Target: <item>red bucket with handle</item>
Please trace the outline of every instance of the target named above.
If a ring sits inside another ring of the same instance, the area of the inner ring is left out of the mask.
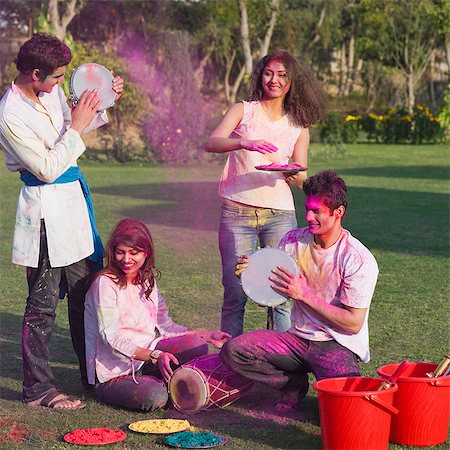
[[[450,376],[430,378],[426,374],[433,372],[437,368],[437,364],[418,362],[411,362],[409,366],[400,376],[397,381],[398,389],[394,395],[394,405],[399,411],[398,415],[393,417],[390,435],[390,441],[394,443],[418,447],[442,444],[447,440],[450,414]],[[400,364],[383,365],[377,369],[377,374],[386,380]]]
[[[357,377],[342,377],[319,380],[313,385],[318,394],[323,450],[366,450],[373,449],[382,450],[388,448],[391,417],[396,415],[398,411],[393,405],[393,397],[398,388],[394,382],[389,388],[378,391],[383,381],[379,378]]]

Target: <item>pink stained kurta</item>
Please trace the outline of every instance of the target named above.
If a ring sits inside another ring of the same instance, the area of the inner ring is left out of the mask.
[[[292,328],[288,331],[303,338],[314,341],[325,341],[333,339],[356,354],[364,363],[370,360],[368,328],[368,314],[378,275],[378,265],[372,253],[358,240],[351,235],[349,231],[344,230],[336,243],[327,249],[323,249],[314,243],[314,236],[305,228],[300,228],[289,232],[280,240],[279,249],[284,250],[294,258],[302,275],[306,278],[309,287],[318,297],[335,306],[345,305],[356,308],[367,308],[364,324],[358,334],[347,333],[330,323],[306,305],[299,301],[294,301],[291,316]]]
[[[140,285],[133,285],[122,288],[106,275],[102,275],[93,282],[86,295],[85,310],[85,330],[87,373],[89,384],[95,384],[95,374],[99,382],[105,382],[122,375],[130,374],[134,364],[134,370],[138,370],[144,361],[136,361],[131,358],[137,347],[154,349],[160,339],[184,334],[188,328],[177,324],[170,318],[167,306],[164,299],[155,285],[148,301],[144,295],[144,288]]]
[[[219,186],[219,196],[237,202],[260,208],[270,208],[284,210],[295,210],[292,194],[283,174],[279,172],[265,172],[255,169],[255,166],[273,163],[282,164],[287,164],[293,153],[295,145],[303,128],[292,125],[286,115],[272,123],[258,101],[248,102],[243,101],[244,111],[242,120],[231,136],[246,139],[265,140],[278,147],[278,152],[264,155],[258,152],[242,149],[229,152],[227,161],[222,174]]]

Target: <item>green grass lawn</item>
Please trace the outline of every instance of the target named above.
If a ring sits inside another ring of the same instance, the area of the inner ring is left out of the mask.
[[[378,366],[403,360],[438,362],[449,350],[448,318],[449,262],[449,149],[443,145],[417,146],[359,144],[348,146],[344,156],[310,159],[310,175],[327,168],[335,168],[348,183],[350,202],[344,225],[373,252],[379,264],[380,274],[369,317],[372,360],[362,366],[363,375],[375,377]],[[26,293],[25,269],[10,264],[11,246],[16,202],[21,183],[17,174],[8,173],[2,165],[0,169],[1,205],[0,264],[0,357],[0,409],[0,448],[67,449],[74,447],[61,441],[64,434],[78,428],[96,427],[125,428],[131,422],[148,418],[188,418],[193,426],[223,435],[229,440],[225,448],[246,449],[321,449],[321,443],[316,392],[311,388],[300,410],[283,416],[270,410],[277,393],[258,386],[245,397],[223,410],[210,410],[188,417],[172,409],[146,414],[106,407],[88,399],[88,408],[79,411],[63,412],[27,408],[21,401],[21,381],[22,377],[20,331]],[[159,286],[168,303],[175,320],[188,326],[219,328],[222,295],[220,258],[217,241],[220,203],[216,192],[222,165],[207,165],[200,167],[146,167],[137,165],[97,164],[80,161],[92,191],[100,234],[106,239],[114,224],[123,217],[134,216],[148,224],[155,240],[157,265],[163,274]],[[81,395],[75,356],[71,347],[65,301],[61,301],[52,340],[52,364],[60,386],[70,394]],[[125,441],[108,448],[132,449],[167,448],[159,436],[129,433]],[[249,302],[246,314],[246,328],[250,330],[265,327],[265,312]],[[299,225],[303,227],[303,193],[295,192]],[[390,449],[402,448],[391,444]]]

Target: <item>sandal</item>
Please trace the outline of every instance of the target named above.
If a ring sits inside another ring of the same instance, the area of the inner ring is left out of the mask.
[[[27,406],[32,407],[43,407],[51,409],[64,410],[75,410],[84,408],[87,404],[78,400],[72,400],[66,395],[55,390],[47,394],[43,397],[35,401],[28,403]],[[64,406],[61,404],[65,403],[71,406]]]

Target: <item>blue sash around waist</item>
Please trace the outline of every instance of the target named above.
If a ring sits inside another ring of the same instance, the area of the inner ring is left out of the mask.
[[[96,227],[96,223],[93,205],[89,188],[85,178],[79,167],[73,166],[52,182],[48,183],[40,180],[30,172],[26,170],[20,170],[21,175],[20,177],[26,186],[38,186],[48,184],[63,184],[79,180],[86,203],[89,215],[90,221],[94,244],[94,253],[88,257],[89,259],[97,263],[102,263],[103,253],[103,247],[101,239]]]

